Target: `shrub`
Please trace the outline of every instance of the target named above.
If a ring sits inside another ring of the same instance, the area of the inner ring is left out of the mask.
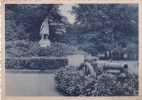
[[[63,67],[66,65],[67,65],[68,60],[64,57],[65,58],[61,57],[63,58],[59,57],[52,57],[48,58],[44,57],[35,57],[33,58],[6,58],[6,69],[38,69],[42,70],[49,69],[55,69]]]
[[[83,76],[83,75],[81,71],[77,71],[79,70],[75,67],[70,66],[70,67],[63,68],[59,69],[55,75],[56,86],[58,91],[62,93],[63,95],[70,96],[133,96],[138,95],[138,81],[137,77],[131,74],[129,76],[125,81],[121,83],[121,82],[116,80],[111,74],[104,73],[100,75],[94,74],[95,75]]]
[[[73,46],[72,44],[72,46],[64,44],[65,43],[60,43],[54,42],[56,43],[51,43],[51,46],[46,48],[41,48],[38,43],[39,42],[32,42],[23,40],[19,40],[17,41],[7,41],[6,44],[6,57],[31,57],[35,56],[33,57],[37,56],[35,57],[42,56],[50,57],[53,56],[59,57],[63,56],[62,57],[67,55],[71,55],[78,54],[86,55],[88,54],[84,52],[80,50],[79,51],[77,46]]]
[[[57,57],[71,55],[77,55],[75,54],[79,55],[79,54],[83,55],[87,55],[88,54],[80,50],[79,51],[77,46],[69,45],[67,45],[63,43],[59,43],[55,42],[56,43],[51,43],[51,46],[47,48],[39,48],[38,53],[39,56],[56,56]]]
[[[78,72],[76,67],[70,67],[68,68],[63,68],[59,69],[55,75],[55,79],[57,84],[56,83],[57,90],[59,90],[62,94],[70,96],[76,96],[80,94],[81,94],[80,88],[83,88],[85,77],[83,76],[84,75]]]
[[[7,41],[6,44],[6,57],[25,57],[38,56],[37,54],[39,47],[39,46],[38,42],[31,42],[23,40],[20,40],[16,41]]]

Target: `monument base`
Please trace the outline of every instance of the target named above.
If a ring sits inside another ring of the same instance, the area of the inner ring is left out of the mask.
[[[84,55],[69,55],[67,56],[68,60],[68,65],[70,66],[74,66],[79,67],[82,62],[83,64],[84,60]]]
[[[50,46],[50,41],[49,40],[45,40],[41,39],[39,42],[40,47],[46,47]]]

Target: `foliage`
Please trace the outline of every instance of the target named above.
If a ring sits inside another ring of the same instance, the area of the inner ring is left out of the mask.
[[[49,18],[50,36],[49,35],[50,40],[54,41],[59,38],[61,34],[57,31],[59,31],[59,29],[65,29],[66,27],[67,22],[66,17],[62,16],[58,8],[59,8],[60,5],[58,4],[6,4],[6,41],[13,40],[23,40],[21,39],[32,41],[39,41],[40,37],[39,33],[40,29],[40,27],[46,16]],[[56,25],[51,25],[54,23],[56,23]],[[62,24],[63,25],[58,25],[58,24]],[[64,34],[64,32],[61,33]]]
[[[44,48],[40,48],[38,52],[38,55],[41,56],[63,56],[72,55],[79,54],[86,55],[88,54],[80,50],[79,51],[77,46],[69,45],[67,45],[63,43],[54,42],[56,43],[52,43],[50,47]]]
[[[116,80],[111,74],[104,73],[100,75],[94,74],[95,75],[84,76],[76,67],[70,66],[68,67],[59,69],[55,75],[55,79],[58,91],[62,93],[63,95],[72,96],[133,96],[138,95],[138,77],[134,75],[130,74],[126,80],[121,83],[121,82]]]
[[[132,4],[134,5],[126,4],[82,4],[78,4],[78,5],[73,7],[73,9],[72,14],[73,12],[76,16],[76,19],[75,26],[70,26],[68,30],[70,34],[71,30],[77,30],[75,31],[74,32],[75,36],[77,34],[81,36],[76,39],[77,43],[75,44],[78,45],[85,51],[92,54],[101,53],[106,51],[109,50],[109,51],[115,49],[115,51],[119,52],[119,49],[123,49],[127,47],[129,44],[133,43],[136,45],[138,45],[138,5]],[[118,51],[116,49],[117,47]]]
[[[63,43],[54,42],[56,43],[51,43],[51,46],[46,48],[41,48],[38,43],[39,42],[31,42],[29,41],[20,40],[16,41],[7,41],[6,44],[6,57],[31,57],[35,56],[33,57],[44,56],[49,57],[54,56],[58,57],[77,54],[87,55],[88,54],[80,50],[78,50],[77,46],[69,45],[67,45]]]
[[[81,91],[79,89],[78,91],[76,87],[80,86],[80,88],[85,84],[83,84],[85,81],[84,82],[85,78],[85,77],[80,74],[77,70],[76,67],[69,67],[67,68],[62,68],[58,70],[55,76],[55,80],[57,84],[57,88],[59,91],[60,92],[63,94],[70,96],[70,95],[73,96],[79,95]]]
[[[74,6],[71,13],[75,14],[76,21],[73,25],[68,23],[67,18],[61,14],[59,9],[60,5],[58,4],[6,4],[6,17],[5,15],[6,23],[6,42],[10,42],[8,44],[12,41],[17,41],[21,40],[26,41],[39,41],[41,37],[39,36],[40,27],[46,16],[49,18],[49,26],[50,32],[49,39],[53,42],[59,42],[64,43],[67,45],[72,45],[77,46],[77,49],[88,53],[94,56],[98,54],[102,54],[106,51],[109,51],[117,53],[132,53],[138,55],[138,5],[136,4],[79,4]],[[39,54],[40,55],[44,55],[48,54],[45,49],[40,49],[40,51],[44,51],[46,52],[42,54],[38,53],[31,54],[35,56]],[[33,48],[34,52],[38,51],[38,50],[38,46]],[[16,49],[18,53],[19,52],[21,52],[21,48],[20,50]],[[14,50],[13,48],[11,52],[16,52],[16,51],[12,51]],[[25,51],[27,50],[29,49],[25,49]]]
[[[134,44],[136,43],[130,43],[132,44],[128,44],[126,48],[124,48],[124,52],[131,53],[129,54],[133,53],[131,54],[138,53],[138,45]]]
[[[16,40],[18,41],[7,41],[6,44],[6,57],[25,57],[38,56],[37,53],[40,47],[38,43],[39,42],[33,42],[21,40]]]
[[[53,69],[57,69],[62,67],[66,65],[67,65],[67,58],[63,57],[65,58],[61,57],[63,58],[59,57],[52,57],[48,58],[44,57],[27,57],[29,58],[25,57],[21,58],[15,57],[10,58],[12,57],[8,58],[6,58],[6,69],[29,69],[40,70]]]

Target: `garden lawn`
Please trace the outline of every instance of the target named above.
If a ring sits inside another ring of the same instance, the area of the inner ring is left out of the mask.
[[[6,96],[57,96],[61,95],[57,92],[56,91],[54,80],[54,74],[48,73],[13,73],[9,72],[11,73],[6,73]]]

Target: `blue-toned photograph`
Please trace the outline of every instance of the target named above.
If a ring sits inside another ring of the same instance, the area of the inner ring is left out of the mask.
[[[138,16],[139,4],[110,4],[104,3],[106,4],[5,4],[5,92],[6,96],[71,96],[95,96],[139,96],[139,76],[138,72],[139,66],[139,54],[138,47],[139,43]]]

